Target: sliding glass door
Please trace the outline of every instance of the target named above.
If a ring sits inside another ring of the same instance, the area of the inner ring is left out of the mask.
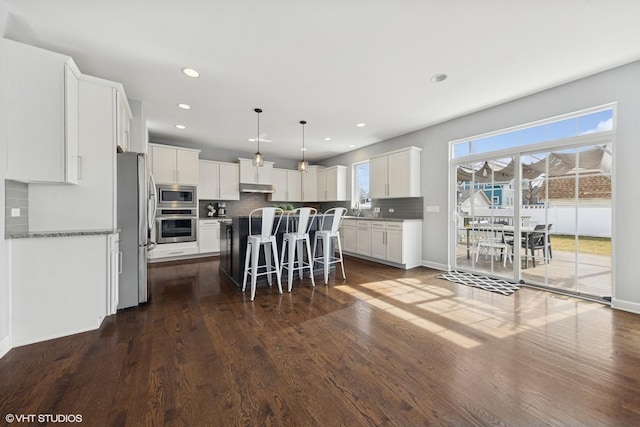
[[[453,227],[453,265],[456,269],[549,288],[577,295],[607,300],[611,295],[612,279],[611,238],[612,234],[612,191],[611,180],[612,148],[611,139],[582,140],[566,140],[561,144],[547,144],[548,149],[533,151],[521,151],[514,149],[512,155],[493,158],[488,155],[474,156],[474,161],[452,164],[454,200]]]

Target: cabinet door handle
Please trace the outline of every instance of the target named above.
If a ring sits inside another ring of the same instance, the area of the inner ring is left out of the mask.
[[[119,251],[118,254],[118,274],[121,274],[123,270],[123,255],[122,251]]]

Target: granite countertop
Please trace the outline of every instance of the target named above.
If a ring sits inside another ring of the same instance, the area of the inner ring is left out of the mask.
[[[118,233],[121,231],[117,229],[98,229],[94,230],[82,230],[60,231],[37,231],[13,233],[9,233],[5,235],[5,239],[41,238],[83,236],[104,235],[109,235]]]

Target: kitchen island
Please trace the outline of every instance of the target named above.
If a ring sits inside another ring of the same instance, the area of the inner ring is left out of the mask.
[[[220,223],[220,272],[224,273],[235,285],[238,289],[242,289],[242,284],[244,272],[244,262],[247,244],[247,238],[249,234],[249,216],[233,216],[231,222]],[[283,235],[286,230],[286,225],[287,217],[283,216],[279,229],[278,228],[276,235],[278,251],[278,261],[280,260]],[[318,215],[312,223],[310,231],[310,238],[312,246],[315,233],[319,228],[322,221],[322,215]],[[252,217],[252,234],[260,233],[261,228],[261,217]],[[259,276],[257,287],[262,287],[267,286],[266,276]],[[261,249],[260,254],[259,264],[264,264],[265,260],[264,251]],[[330,228],[330,221],[326,221],[325,228]],[[321,271],[321,264],[317,264],[317,270]],[[290,220],[295,220],[295,217],[291,217]],[[277,222],[277,218],[274,226]]]

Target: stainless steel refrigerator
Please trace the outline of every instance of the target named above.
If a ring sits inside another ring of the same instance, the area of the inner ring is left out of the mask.
[[[149,209],[149,194],[147,180],[145,155],[136,153],[117,153],[117,160],[117,209],[118,227],[120,231],[120,250],[122,254],[122,271],[119,278],[119,298],[118,309],[132,307],[148,301],[150,297],[150,290],[147,283],[147,252],[149,248],[156,245],[149,240]]]

